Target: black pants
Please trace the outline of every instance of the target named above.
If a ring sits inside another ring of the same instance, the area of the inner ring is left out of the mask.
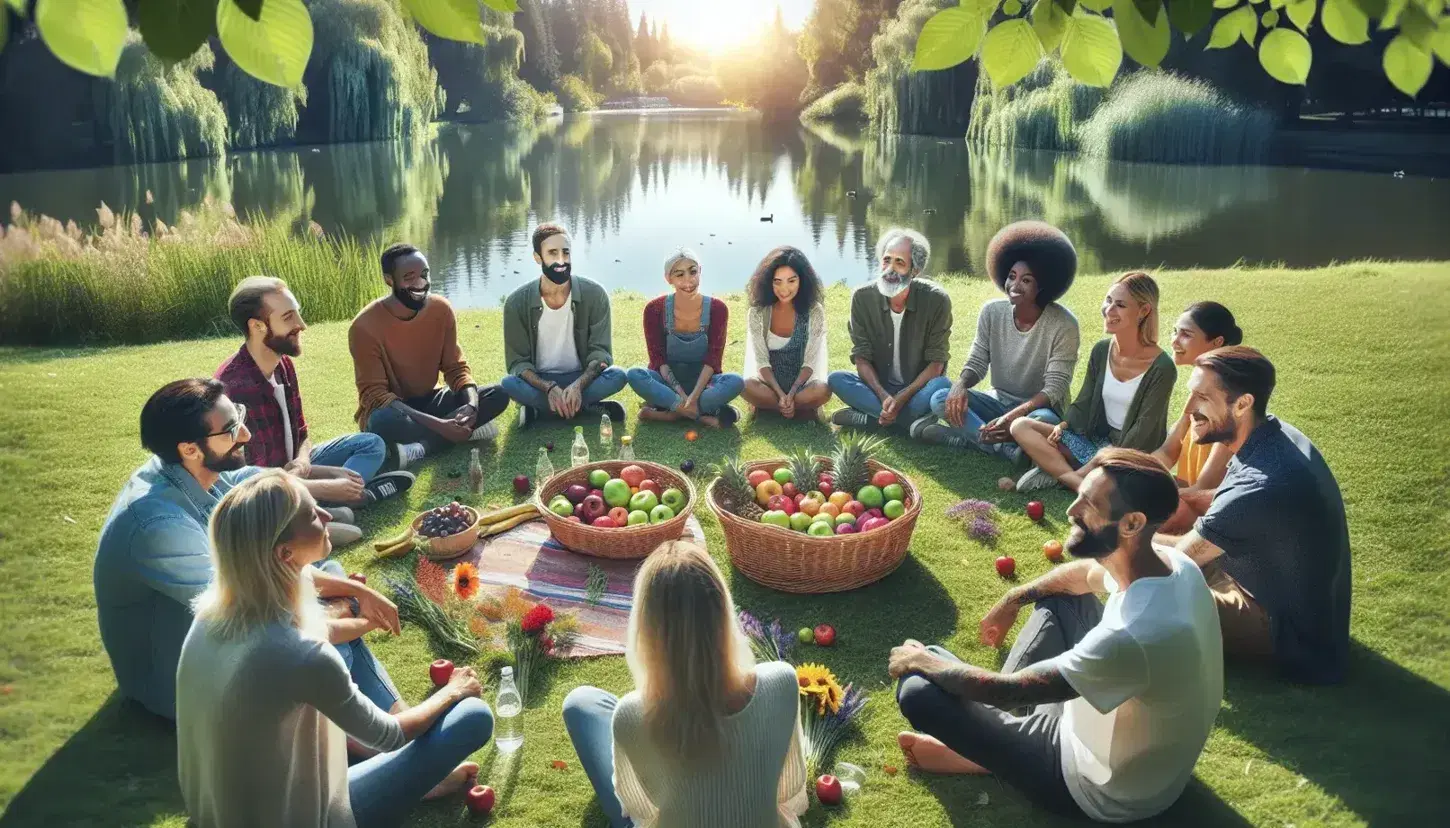
[[[1068,789],[1062,772],[1060,730],[1062,704],[1039,705],[1027,716],[1012,715],[985,704],[962,701],[917,674],[901,678],[897,692],[898,705],[915,730],[934,737],[959,754],[989,770],[1000,779],[1023,792],[1033,803],[1064,815],[1083,816]],[[1093,595],[1051,596],[1040,600],[1016,640],[1002,671],[1006,674],[1055,656],[1070,649],[1100,621],[1103,607]],[[933,654],[956,661],[961,660],[941,647],[929,647]]]
[[[367,424],[367,431],[377,434],[389,443],[423,442],[431,452],[446,449],[451,443],[408,416],[387,407],[372,411]],[[466,395],[441,386],[430,394],[403,400],[411,408],[436,417],[447,418],[458,408],[466,403]],[[510,400],[499,386],[478,387],[479,399],[474,429],[493,420],[507,408]]]

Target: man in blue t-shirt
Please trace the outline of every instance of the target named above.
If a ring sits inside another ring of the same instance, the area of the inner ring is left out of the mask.
[[[1332,684],[1343,679],[1348,655],[1351,592],[1349,540],[1343,501],[1337,482],[1320,453],[1300,431],[1266,412],[1275,381],[1273,363],[1251,347],[1236,346],[1217,349],[1200,357],[1189,380],[1191,427],[1199,444],[1226,442],[1235,453],[1210,508],[1188,535],[1169,540],[1202,567],[1218,606],[1226,654],[1269,661],[1295,681]]]

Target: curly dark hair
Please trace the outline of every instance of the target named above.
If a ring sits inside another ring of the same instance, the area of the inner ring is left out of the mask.
[[[1074,281],[1077,267],[1077,255],[1071,242],[1062,231],[1045,222],[1028,220],[1012,223],[1001,229],[993,238],[987,247],[986,262],[987,272],[999,289],[1005,291],[1005,281],[1013,265],[1019,262],[1027,262],[1039,286],[1036,301],[1039,308],[1044,308],[1064,295]]]
[[[753,307],[768,307],[777,301],[773,291],[773,276],[780,267],[789,266],[798,276],[801,283],[792,303],[798,313],[808,314],[813,306],[823,298],[819,277],[803,252],[793,246],[780,246],[769,252],[761,261],[750,278],[747,289],[749,300]]]

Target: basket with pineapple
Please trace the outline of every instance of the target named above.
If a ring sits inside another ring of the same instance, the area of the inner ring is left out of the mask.
[[[907,476],[878,462],[873,456],[885,442],[879,437],[843,431],[831,457],[812,456],[804,448],[783,459],[744,461],[728,456],[715,466],[716,477],[706,490],[706,501],[721,523],[728,551],[736,568],[752,580],[778,590],[794,593],[838,592],[865,586],[889,574],[904,560],[921,506],[921,492]]]

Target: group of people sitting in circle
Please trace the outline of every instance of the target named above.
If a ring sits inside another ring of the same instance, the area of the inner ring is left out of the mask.
[[[1076,276],[1076,252],[1062,232],[1037,221],[1004,227],[988,248],[987,271],[1006,297],[985,303],[967,361],[954,381],[945,377],[953,317],[949,292],[924,277],[930,248],[917,232],[891,229],[878,244],[878,278],[853,292],[848,328],[854,371],[829,372],[823,284],[799,249],[781,246],[766,256],[749,281],[744,377],[723,371],[729,306],[702,293],[700,257],[682,249],[664,260],[669,292],[644,306],[648,367],[614,367],[609,294],[571,271],[569,233],[549,223],[532,234],[541,276],[516,289],[503,304],[505,379],[479,388],[464,357],[451,304],[431,293],[428,260],[412,246],[389,246],[380,263],[389,294],[363,308],[349,328],[361,430],[314,446],[303,412],[295,365],[306,325],[297,299],[281,280],[254,276],[237,285],[228,310],[245,341],[210,377],[175,380],[155,392],[140,411],[140,441],[151,456],[126,482],[102,528],[93,571],[101,635],[123,696],[176,723],[180,783],[190,817],[200,826],[397,825],[417,800],[454,794],[479,774],[467,757],[489,741],[493,722],[478,677],[466,666],[423,703],[408,705],[363,640],[369,631],[401,632],[396,605],[327,559],[334,545],[357,540],[354,512],[412,487],[411,464],[456,444],[492,440],[510,399],[518,404],[520,423],[603,412],[624,420],[614,395],[628,383],[645,402],[639,418],[729,427],[740,419],[733,398],[788,419],[814,419],[834,394],[846,404],[830,416],[842,428],[893,428],[923,442],[989,454],[1024,467],[1017,490],[1062,485],[1075,491],[1065,546],[1078,560],[1007,592],[980,622],[981,642],[1003,647],[1023,607],[1033,608],[1001,670],[970,665],[944,649],[908,639],[885,659],[910,730],[898,737],[909,764],[925,773],[993,773],[1047,809],[1109,822],[1157,815],[1182,793],[1221,705],[1224,658],[1262,662],[1301,682],[1340,682],[1348,664],[1349,544],[1340,489],[1321,455],[1302,433],[1269,413],[1275,366],[1248,346],[1229,309],[1208,300],[1190,305],[1173,324],[1170,354],[1158,345],[1160,289],[1138,271],[1114,280],[1100,308],[1106,337],[1093,346],[1081,388],[1068,399],[1079,351],[1078,319],[1059,303]],[[808,805],[794,671],[788,664],[755,664],[720,569],[701,546],[672,541],[649,556],[637,575],[626,649],[635,690],[621,698],[587,686],[568,694],[563,720],[611,826],[793,826]],[[1179,366],[1191,367],[1188,402],[1170,428],[1167,409]]]

